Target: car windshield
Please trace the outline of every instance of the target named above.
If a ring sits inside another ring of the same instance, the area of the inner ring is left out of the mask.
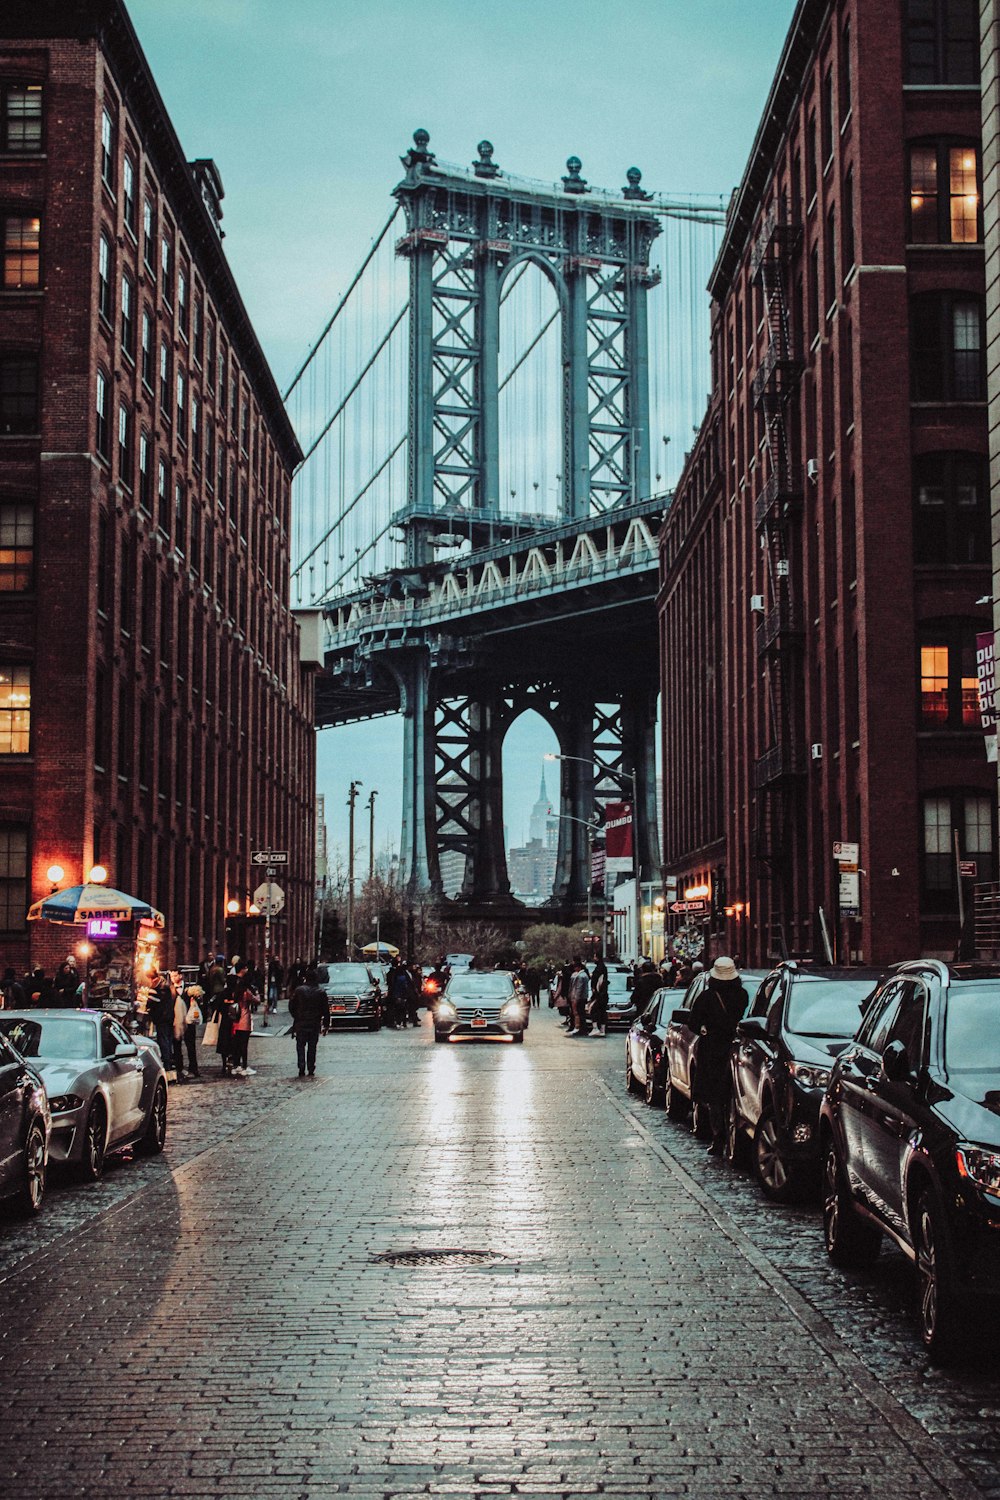
[[[97,1057],[97,1031],[92,1021],[82,1017],[65,1017],[41,1019],[0,1015],[0,1030],[24,1057],[76,1060],[89,1060]]]
[[[512,993],[512,984],[508,976],[500,974],[484,974],[482,975],[464,975],[449,984],[447,991],[449,997],[487,998],[503,996]]]
[[[873,989],[873,981],[821,980],[802,980],[794,983],[788,1010],[787,1025],[789,1030],[799,1035],[844,1038],[853,1036],[859,1026],[866,1001]]]
[[[966,1071],[1000,1071],[1000,983],[974,984],[955,982],[949,986],[944,1028],[944,1059],[947,1072]]]
[[[629,981],[631,976],[611,970],[608,975],[608,993],[623,996],[630,994]]]
[[[368,971],[364,965],[343,963],[326,966],[318,971],[319,983],[329,987],[356,989],[369,987],[370,981]]]

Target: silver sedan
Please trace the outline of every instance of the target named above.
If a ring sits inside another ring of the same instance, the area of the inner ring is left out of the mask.
[[[52,1120],[49,1154],[50,1162],[74,1165],[85,1179],[95,1180],[101,1176],[106,1154],[131,1146],[149,1155],[161,1153],[165,1142],[167,1097],[166,1077],[157,1047],[129,1035],[115,1018],[96,1010],[39,1009],[20,1012],[0,1011],[0,1030],[41,1075],[48,1096]]]

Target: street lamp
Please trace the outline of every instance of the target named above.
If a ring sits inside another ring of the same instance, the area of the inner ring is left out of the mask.
[[[348,800],[349,816],[348,887],[347,896],[347,959],[353,958],[354,944],[354,871],[355,849],[355,806],[359,790],[363,785],[363,781],[353,779],[350,783]]]
[[[560,814],[556,815],[557,821],[568,821],[582,825],[587,829],[588,844],[587,922],[587,932],[592,936],[591,926],[592,922],[593,864],[593,851],[594,835],[600,825],[600,815],[595,811],[593,818],[587,821],[570,815]]]
[[[553,761],[571,761],[587,765],[611,775],[620,774],[627,775],[631,783],[632,797],[632,857],[634,886],[633,915],[637,959],[641,956],[641,909],[640,870],[638,850],[638,809],[636,772],[634,768],[623,773],[608,772],[608,768],[594,758],[552,753],[548,753],[542,758]]]
[[[90,870],[88,878],[90,883],[101,884],[105,883],[108,878],[108,871],[103,865],[95,864]]]

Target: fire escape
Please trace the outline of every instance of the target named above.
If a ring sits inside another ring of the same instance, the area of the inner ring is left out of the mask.
[[[765,748],[754,765],[756,809],[755,853],[771,883],[770,947],[779,954],[787,953],[786,929],[791,917],[792,844],[805,762],[801,721],[803,621],[793,573],[793,530],[803,505],[802,474],[793,454],[788,409],[803,369],[797,331],[791,325],[788,296],[791,267],[802,242],[802,225],[790,221],[786,201],[778,200],[765,219],[751,256],[751,277],[761,286],[768,340],[752,384],[753,405],[763,415],[768,459],[763,485],[755,501],[755,520],[766,573],[764,612],[755,635],[766,710]]]

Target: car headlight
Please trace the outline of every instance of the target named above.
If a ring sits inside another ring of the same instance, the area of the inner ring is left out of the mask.
[[[501,1013],[511,1019],[519,1019],[523,1018],[524,1011],[522,1005],[518,999],[514,998],[504,1004]]]
[[[793,1078],[804,1087],[808,1088],[825,1089],[829,1081],[830,1075],[829,1070],[801,1063],[792,1062],[789,1066],[789,1070]]]
[[[1000,1197],[1000,1153],[973,1146],[962,1146],[956,1150],[956,1163],[960,1176],[969,1178],[985,1191]]]
[[[446,1000],[442,1000],[438,1003],[437,1010],[438,1016],[447,1019],[453,1019],[457,1017],[457,1011],[454,1005],[450,1002]]]
[[[49,1102],[52,1113],[63,1113],[80,1108],[84,1102],[80,1096],[71,1093],[66,1095],[52,1097]]]

